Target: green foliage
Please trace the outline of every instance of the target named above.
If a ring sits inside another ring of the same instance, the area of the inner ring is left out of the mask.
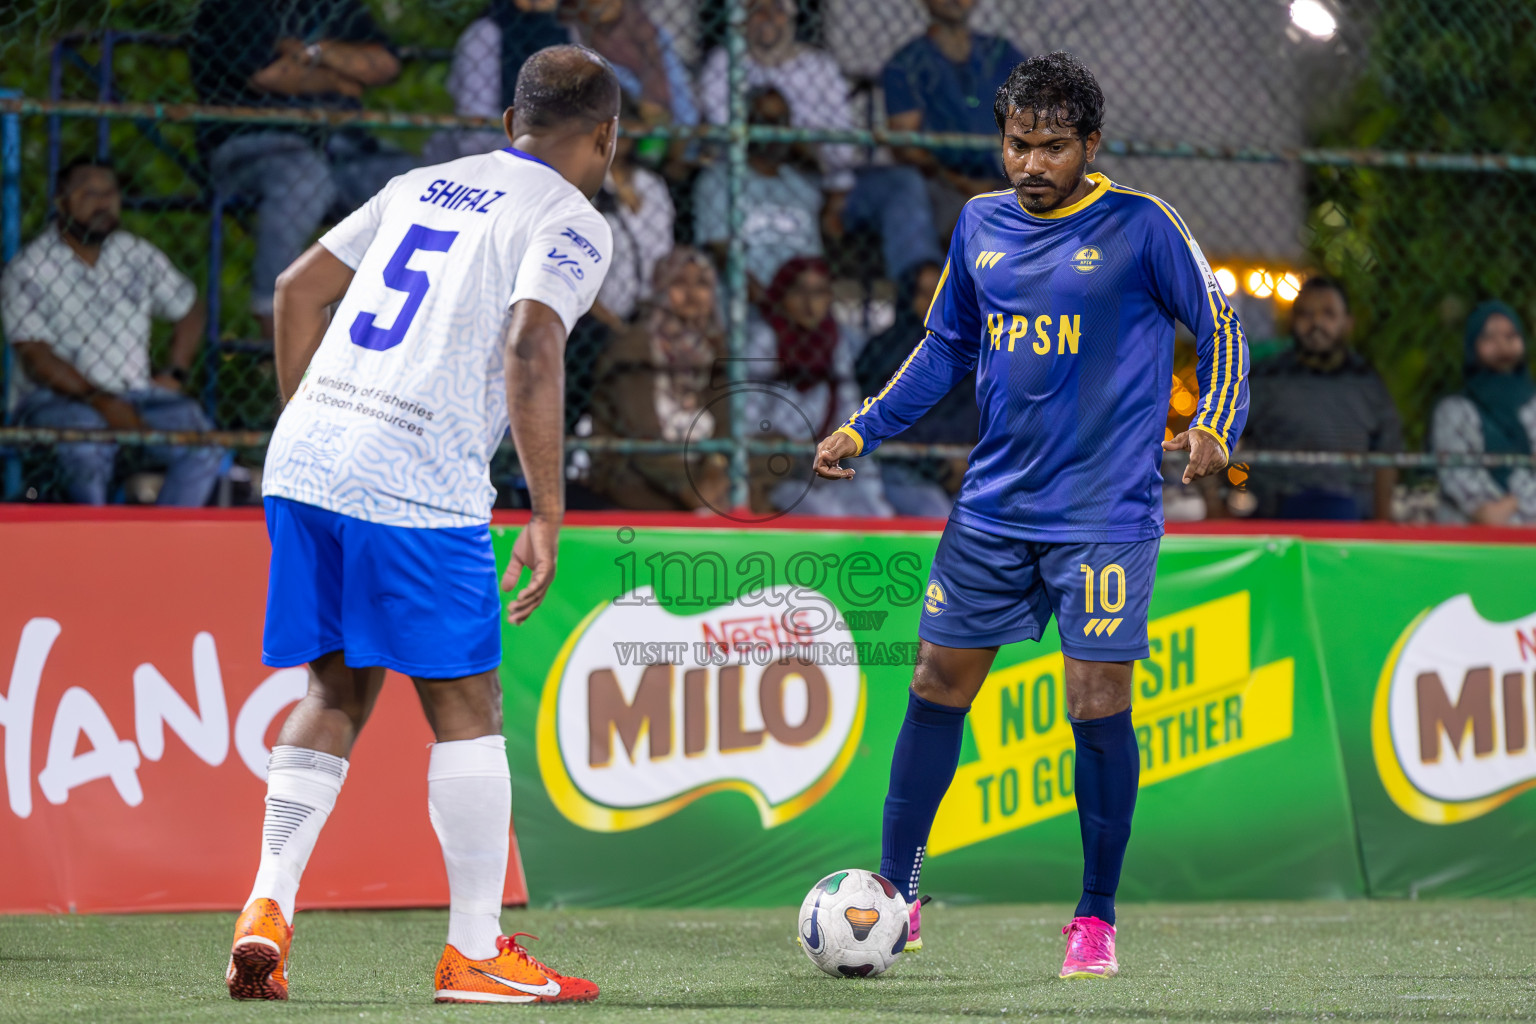
[[[1317,262],[1346,283],[1356,312],[1358,343],[1382,372],[1405,417],[1410,443],[1422,442],[1424,425],[1436,399],[1460,385],[1462,320],[1478,301],[1497,296],[1525,312],[1536,311],[1536,237],[1536,174],[1500,172],[1476,173],[1400,169],[1318,168],[1310,175],[1312,246]],[[1536,94],[1536,5],[1527,0],[1389,0],[1381,6],[1361,78],[1317,141],[1323,146],[1459,153],[1536,154],[1536,120],[1530,116],[1531,97]]]

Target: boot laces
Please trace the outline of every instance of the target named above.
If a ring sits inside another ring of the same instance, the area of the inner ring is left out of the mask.
[[[511,953],[540,971],[548,977],[557,977],[557,973],[532,955],[518,939],[524,937],[538,942],[538,937],[529,933],[514,933],[510,935],[499,936],[497,940],[497,946],[499,950]]]

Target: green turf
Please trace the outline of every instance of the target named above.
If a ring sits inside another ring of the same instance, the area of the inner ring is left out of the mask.
[[[1110,981],[1058,981],[1065,906],[930,907],[925,919],[925,951],[904,956],[886,976],[867,980],[835,980],[817,973],[793,943],[793,911],[508,911],[503,925],[543,936],[533,949],[559,969],[592,977],[604,988],[599,1002],[584,1006],[433,1006],[430,975],[442,942],[444,912],[309,912],[299,916],[292,1001],[285,1005],[232,1003],[221,984],[233,915],[0,917],[0,1021],[388,1021],[484,1018],[561,1022],[834,1022],[1084,1018],[1100,1021],[1201,1020],[1536,1020],[1536,902],[1445,902],[1418,903],[1203,904],[1127,906],[1120,912],[1122,976]]]

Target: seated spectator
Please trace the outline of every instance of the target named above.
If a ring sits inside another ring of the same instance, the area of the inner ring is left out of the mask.
[[[675,211],[667,184],[661,175],[634,162],[634,140],[628,133],[618,139],[614,158],[603,189],[593,201],[613,229],[613,261],[594,305],[593,314],[614,328],[631,319],[651,295],[656,264],[674,245]],[[639,128],[637,107],[626,97],[624,103],[626,133]]]
[[[816,184],[789,164],[789,143],[754,143],[749,147],[747,165],[739,199],[742,215],[739,237],[744,238],[750,302],[757,303],[781,267],[794,257],[821,257],[823,250],[819,221],[823,198]],[[695,242],[708,248],[723,267],[731,231],[728,215],[727,167],[717,162],[699,175],[694,194]],[[772,87],[755,90],[748,100],[751,124],[788,125],[789,111],[783,95]]]
[[[361,0],[201,0],[194,22],[190,55],[193,81],[204,104],[250,107],[360,109],[364,90],[393,81],[401,66]],[[198,134],[212,183],[223,193],[251,196],[258,203],[251,307],[266,338],[271,338],[273,291],[277,275],[300,254],[334,203],[350,212],[376,193],[389,179],[417,165],[415,156],[387,149],[362,131],[275,127],[247,122],[202,125]]]
[[[856,408],[860,398],[854,376],[855,338],[837,323],[832,311],[833,296],[830,269],[820,258],[793,258],[779,268],[767,289],[760,308],[762,318],[749,325],[746,355],[751,379],[771,383],[749,393],[746,414],[756,434],[805,443],[808,452]],[[777,480],[768,480],[767,499],[776,510],[804,515],[890,517],[896,513],[883,494],[879,467],[866,459],[851,480],[826,481],[811,474],[809,457],[799,461],[788,471],[779,473],[772,457],[764,465]]]
[[[899,280],[895,322],[890,328],[870,339],[859,353],[854,369],[863,396],[876,395],[926,334],[924,321],[942,272],[939,264],[929,262],[912,269]],[[899,515],[947,518],[967,467],[966,458],[886,459],[882,460],[881,469],[885,497]],[[892,441],[919,444],[956,444],[974,446],[979,435],[979,419],[974,372],[960,382],[926,414]]]
[[[897,166],[858,166],[858,148],[848,144],[821,144],[815,148],[827,197],[825,223],[829,237],[840,237],[844,230],[874,230],[880,234],[886,274],[897,278],[921,261],[941,262],[945,248],[935,235],[929,201],[920,176],[910,168]],[[831,54],[795,40],[795,0],[749,0],[746,34],[745,76],[749,88],[772,88],[788,103],[789,124],[800,128],[847,129],[854,127],[848,97],[848,86]],[[706,59],[700,75],[700,94],[710,123],[726,124],[729,117],[728,62],[724,48],[716,48]]]
[[[446,85],[460,117],[485,117],[499,122],[505,110],[513,105],[516,77],[526,59],[546,46],[567,44],[575,40],[572,30],[557,19],[559,0],[493,0],[484,14],[470,23],[458,37]],[[503,147],[507,141],[503,130],[496,128],[479,131],[448,131],[435,134],[424,149],[425,160],[434,163],[490,152]]]
[[[12,412],[21,426],[78,429],[209,430],[210,424],[197,404],[181,392],[202,336],[205,314],[193,283],[154,245],[119,228],[121,201],[116,173],[108,165],[89,159],[72,161],[58,177],[57,224],[47,228],[12,260],[0,281],[0,315],[23,372],[14,376]],[[224,451],[207,447],[150,446],[149,457],[170,467],[158,497],[159,504],[200,506],[208,502]],[[66,443],[55,446],[69,501],[97,506],[106,503],[116,451],[114,444]],[[156,372],[150,366],[151,317],[175,321],[168,363]]]
[[[649,126],[674,123],[691,127],[699,122],[699,111],[693,95],[692,81],[669,32],[656,26],[636,0],[564,0],[563,6],[569,13],[579,41],[604,56],[612,64],[626,95],[637,102],[642,120]]]
[[[1468,317],[1464,337],[1464,384],[1462,392],[1442,399],[1434,410],[1430,441],[1435,452],[1530,455],[1536,448],[1536,390],[1528,370],[1523,322],[1513,308],[1501,302],[1484,302]],[[1439,470],[1442,493],[1439,518],[1444,521],[1490,525],[1536,525],[1536,472],[1523,467],[1450,467]]]
[[[711,379],[714,368],[725,352],[724,326],[717,303],[717,278],[710,260],[696,248],[678,247],[655,264],[654,296],[639,324],[614,333],[611,346],[598,359],[595,391],[591,403],[595,436],[692,442],[729,435],[726,420],[728,402],[712,401]],[[595,455],[591,475],[593,487],[621,508],[673,510],[724,509],[729,507],[728,459],[721,453],[686,455]]]
[[[927,32],[905,45],[889,60],[882,74],[888,128],[894,131],[952,132],[996,136],[997,128],[993,110],[994,95],[1014,66],[1024,60],[1024,55],[1006,39],[972,32],[967,24],[976,0],[924,0],[931,20]],[[927,177],[934,218],[943,238],[947,239],[966,201],[978,194],[1007,186],[997,149],[932,149],[905,147],[897,151],[898,159],[922,170]]]
[[[1292,347],[1252,368],[1249,416],[1242,444],[1253,449],[1347,452],[1401,452],[1401,421],[1386,387],[1367,359],[1347,346],[1354,323],[1341,284],[1320,275],[1306,280],[1292,306]],[[1260,467],[1251,478],[1260,516],[1296,519],[1390,519],[1396,469],[1371,470],[1329,466]]]

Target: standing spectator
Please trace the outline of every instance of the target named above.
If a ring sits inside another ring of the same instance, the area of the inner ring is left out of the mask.
[[[201,0],[193,27],[190,58],[194,85],[205,104],[251,107],[360,109],[364,90],[393,81],[401,66],[361,0]],[[211,179],[222,192],[253,196],[257,202],[256,254],[252,271],[252,308],[266,338],[271,338],[273,291],[278,274],[300,253],[335,201],[350,211],[363,203],[391,178],[417,165],[411,155],[385,149],[362,131],[274,127],[255,124],[224,123],[203,126],[198,134]]]
[[[642,302],[651,296],[653,276],[658,262],[674,245],[675,211],[666,181],[657,173],[634,162],[634,139],[629,133],[640,129],[637,106],[626,97],[623,105],[625,134],[617,141],[614,158],[603,189],[593,201],[611,227],[613,235],[613,261],[593,308],[593,314],[613,328],[634,317]]]
[[[789,260],[775,273],[761,304],[762,319],[749,325],[747,355],[751,377],[773,384],[749,394],[747,419],[762,434],[812,444],[832,431],[860,400],[854,376],[855,339],[834,319],[831,273],[823,259],[802,257]],[[884,495],[878,465],[863,465],[852,481],[826,481],[809,474],[808,463],[769,486],[768,499],[777,510],[805,515],[890,517],[896,513]],[[771,457],[766,464],[772,473],[775,465]]]
[[[815,183],[789,164],[789,143],[754,143],[749,146],[746,173],[739,198],[742,215],[740,234],[745,244],[750,302],[760,301],[766,287],[786,261],[796,257],[821,257],[823,250],[819,221],[824,198]],[[731,231],[728,215],[726,165],[717,162],[700,174],[694,188],[695,242],[708,247],[722,265]],[[750,124],[787,126],[791,115],[783,94],[769,86],[754,91],[749,98]]]
[[[1527,364],[1524,324],[1516,311],[1505,303],[1494,301],[1480,304],[1468,318],[1464,334],[1464,386],[1461,393],[1443,398],[1435,408],[1430,434],[1434,452],[1530,455],[1536,446],[1536,395]],[[1524,466],[1491,468],[1457,467],[1440,469],[1441,494],[1440,519],[1450,522],[1473,522],[1486,525],[1536,525],[1536,473]]]
[[[556,18],[560,0],[493,0],[484,14],[471,22],[457,39],[447,81],[447,90],[454,100],[456,113],[462,117],[483,117],[499,121],[504,111],[512,106],[517,75],[528,56],[548,46],[572,43],[573,31]],[[423,152],[428,162],[435,163],[488,152],[504,147],[507,138],[500,128],[477,131],[446,131],[434,135]]]
[[[672,123],[689,126],[699,123],[698,108],[693,95],[691,79],[676,50],[675,42],[667,31],[658,27],[644,12],[637,0],[565,0],[565,6],[570,11],[579,41],[605,57],[613,66],[625,94],[637,102],[643,121],[650,126]]]
[[[838,237],[846,230],[874,230],[880,234],[886,273],[894,278],[926,259],[941,263],[943,250],[935,234],[929,200],[920,175],[910,168],[897,166],[856,166],[859,151],[851,144],[822,144],[816,147],[827,202],[824,221],[829,237]],[[795,0],[749,0],[746,30],[745,76],[749,88],[772,88],[787,102],[791,125],[802,128],[845,130],[854,128],[848,97],[848,85],[831,54],[797,41],[794,34]],[[724,48],[716,48],[707,58],[700,75],[700,94],[710,123],[725,124],[729,118],[728,63]]]
[[[206,322],[195,287],[154,244],[119,229],[121,202],[118,180],[111,166],[89,159],[72,161],[60,174],[55,205],[59,220],[20,251],[0,280],[0,314],[23,371],[14,381],[12,410],[22,426],[79,429],[207,430],[211,426],[196,403],[181,393]],[[208,501],[224,453],[219,448],[150,446],[149,457],[170,467],[158,497],[160,504],[200,506]],[[67,443],[55,447],[69,501],[97,506],[106,503],[117,446],[111,444]],[[168,364],[156,372],[150,366],[151,317],[175,321]]]
[[[877,394],[926,334],[925,319],[941,276],[941,266],[931,262],[918,265],[899,280],[895,321],[890,328],[868,340],[859,353],[855,365],[856,381],[865,397]],[[881,470],[885,497],[899,515],[947,518],[967,466],[967,459],[926,458],[909,460],[888,458],[882,461]],[[965,377],[918,421],[891,440],[904,443],[975,445],[980,429],[974,372]]]
[[[640,324],[615,332],[614,341],[599,357],[592,411],[596,436],[653,439],[690,443],[727,435],[725,416],[729,402],[712,402],[711,373],[725,352],[723,321],[717,305],[717,277],[708,257],[692,247],[678,247],[659,261],[655,267],[654,300]],[[594,460],[592,480],[612,502],[625,509],[692,510],[727,507],[729,498],[728,460],[723,454],[615,455],[599,454]]]
[[[1366,358],[1347,347],[1354,323],[1341,284],[1321,275],[1306,280],[1292,306],[1293,347],[1253,367],[1249,416],[1243,443],[1254,449],[1347,452],[1401,452],[1401,421],[1385,385]],[[1252,488],[1259,500],[1257,515],[1290,519],[1390,519],[1396,469],[1370,471],[1344,467],[1300,466],[1264,468],[1252,477]]]
[[[881,75],[890,130],[962,133],[996,136],[997,127],[993,111],[993,97],[1014,66],[1024,60],[1024,55],[1006,39],[970,31],[968,21],[976,0],[924,0],[931,21],[926,32],[901,48],[887,63]],[[905,148],[898,150],[897,158],[920,169],[928,178],[928,189],[940,235],[947,239],[966,201],[978,194],[1004,186],[1004,174],[996,146],[986,150]]]

